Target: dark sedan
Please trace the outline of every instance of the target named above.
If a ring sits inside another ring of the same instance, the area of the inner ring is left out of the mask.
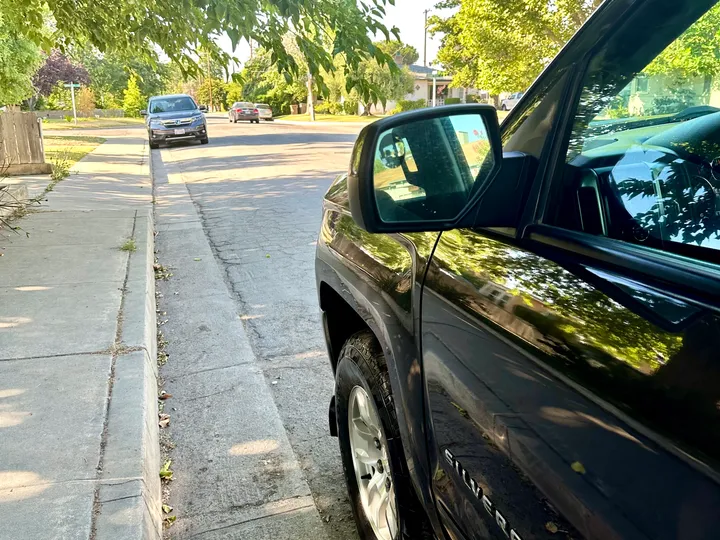
[[[209,143],[206,121],[203,111],[207,109],[203,106],[198,106],[191,96],[181,95],[154,96],[149,100],[148,109],[140,112],[145,116],[150,148],[158,148],[160,143],[179,140],[199,140],[201,144]]]
[[[239,121],[250,121],[250,123],[259,123],[259,111],[252,102],[234,102],[228,113],[229,121],[235,123]]]

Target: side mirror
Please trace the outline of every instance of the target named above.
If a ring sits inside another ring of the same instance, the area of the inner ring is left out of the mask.
[[[147,110],[141,110],[140,113],[141,116],[147,116]]]
[[[369,232],[382,233],[447,230],[465,225],[468,221],[467,216],[501,171],[503,158],[496,110],[490,105],[470,104],[431,108],[400,114],[374,122],[363,129],[354,147],[348,178],[349,199],[352,216],[358,225]]]
[[[208,110],[207,106],[205,105],[199,105],[199,110],[202,112],[207,112]]]

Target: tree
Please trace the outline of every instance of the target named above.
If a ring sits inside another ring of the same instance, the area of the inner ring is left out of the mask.
[[[505,91],[524,91],[548,64],[595,9],[601,4],[603,0],[567,0],[555,2],[532,0],[517,0],[511,3],[504,0],[444,0],[438,4],[438,8],[460,8],[457,12],[445,18],[434,16],[429,19],[430,34],[444,33],[437,59],[453,76],[453,86],[482,88],[495,95]]]
[[[308,69],[322,86],[320,70],[332,71],[334,55],[345,54],[348,67],[354,68],[362,60],[371,56],[382,62],[390,61],[386,54],[372,45],[370,36],[380,33],[390,40],[390,33],[383,23],[386,3],[394,0],[369,0],[363,3],[352,0],[271,0],[200,0],[188,3],[184,0],[148,0],[141,2],[118,2],[114,0],[97,0],[83,4],[82,9],[74,9],[66,0],[0,0],[0,12],[11,29],[47,48],[57,44],[62,50],[73,44],[85,43],[107,54],[116,54],[127,60],[138,57],[155,64],[162,53],[182,68],[184,74],[198,75],[200,68],[197,61],[200,50],[207,51],[225,66],[230,56],[218,46],[214,39],[221,33],[227,33],[234,47],[243,39],[252,40],[271,53],[273,65],[281,72],[297,77],[301,74],[295,61],[283,45],[283,37],[291,33],[308,64]],[[54,20],[54,31],[50,36],[44,29],[47,18]],[[397,29],[393,28],[392,33],[397,36]]]
[[[80,59],[83,65],[87,67],[91,81],[90,86],[97,97],[102,108],[115,108],[118,102],[122,100],[123,91],[127,86],[131,74],[135,74],[141,93],[146,96],[156,95],[163,93],[170,81],[171,70],[168,64],[158,63],[154,65],[139,58],[127,60],[120,56],[113,54],[103,54],[91,49],[76,51],[75,56]]]
[[[69,110],[71,107],[71,94],[70,89],[65,87],[63,82],[57,82],[47,97],[46,103],[46,107],[51,110]]]
[[[276,113],[284,114],[289,112],[291,104],[300,103],[307,99],[306,75],[295,77],[289,76],[287,77],[280,73],[272,63],[272,53],[264,49],[259,49],[251,60],[246,63],[241,74],[243,85],[242,95],[244,100],[268,103]],[[296,63],[304,68],[302,58],[298,56]]]
[[[411,65],[418,61],[419,55],[418,51],[414,46],[403,43],[397,40],[390,40],[386,41],[376,42],[375,45],[381,49],[387,54],[394,59],[399,60],[399,63],[403,65]]]
[[[375,91],[366,97],[360,93],[356,93],[358,99],[368,115],[371,106],[380,103],[385,108],[388,100],[399,100],[412,91],[414,79],[406,66],[399,70],[392,70],[389,66],[380,64],[373,59],[361,63],[354,74],[355,78],[366,81],[374,87]]]
[[[210,107],[212,101],[213,109],[220,110],[224,105],[227,98],[227,91],[226,84],[223,80],[216,78],[206,77],[199,85],[195,93],[195,97],[198,103],[205,104]]]
[[[233,103],[243,100],[243,86],[241,83],[232,81],[234,82],[227,83],[226,106],[231,107]]]
[[[59,82],[66,83],[79,83],[85,85],[90,85],[90,77],[86,68],[81,64],[72,61],[58,50],[53,50],[47,57],[42,65],[35,75],[33,79],[34,86],[39,94],[46,97],[49,96],[53,89]]]
[[[710,78],[720,76],[720,36],[717,31],[720,26],[720,4],[716,4],[677,39],[670,44],[644,71],[647,75],[669,75],[679,83],[693,77],[704,76]]]
[[[39,48],[30,40],[16,32],[3,21],[2,11],[0,8],[0,105],[11,104],[18,104],[23,100],[32,96],[34,92],[32,77],[42,61]]]
[[[94,92],[90,87],[81,87],[76,96],[77,104],[77,110],[83,114],[83,116],[91,116],[95,110],[96,104]]]
[[[140,110],[144,108],[145,103],[145,99],[141,92],[136,76],[132,75],[129,80],[127,88],[124,92],[123,107],[126,116],[131,117],[140,117]]]

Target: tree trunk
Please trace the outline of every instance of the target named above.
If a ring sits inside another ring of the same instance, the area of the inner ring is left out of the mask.
[[[308,73],[307,88],[308,88],[307,103],[307,111],[309,116],[309,120],[312,122],[316,121],[314,107],[313,82],[313,79],[311,73]]]

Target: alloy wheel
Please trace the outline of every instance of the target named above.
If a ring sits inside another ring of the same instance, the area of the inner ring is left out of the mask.
[[[363,511],[378,540],[395,540],[398,529],[398,518],[395,491],[391,475],[387,441],[374,401],[362,387],[356,385],[349,395],[348,420],[350,446],[357,483]]]

